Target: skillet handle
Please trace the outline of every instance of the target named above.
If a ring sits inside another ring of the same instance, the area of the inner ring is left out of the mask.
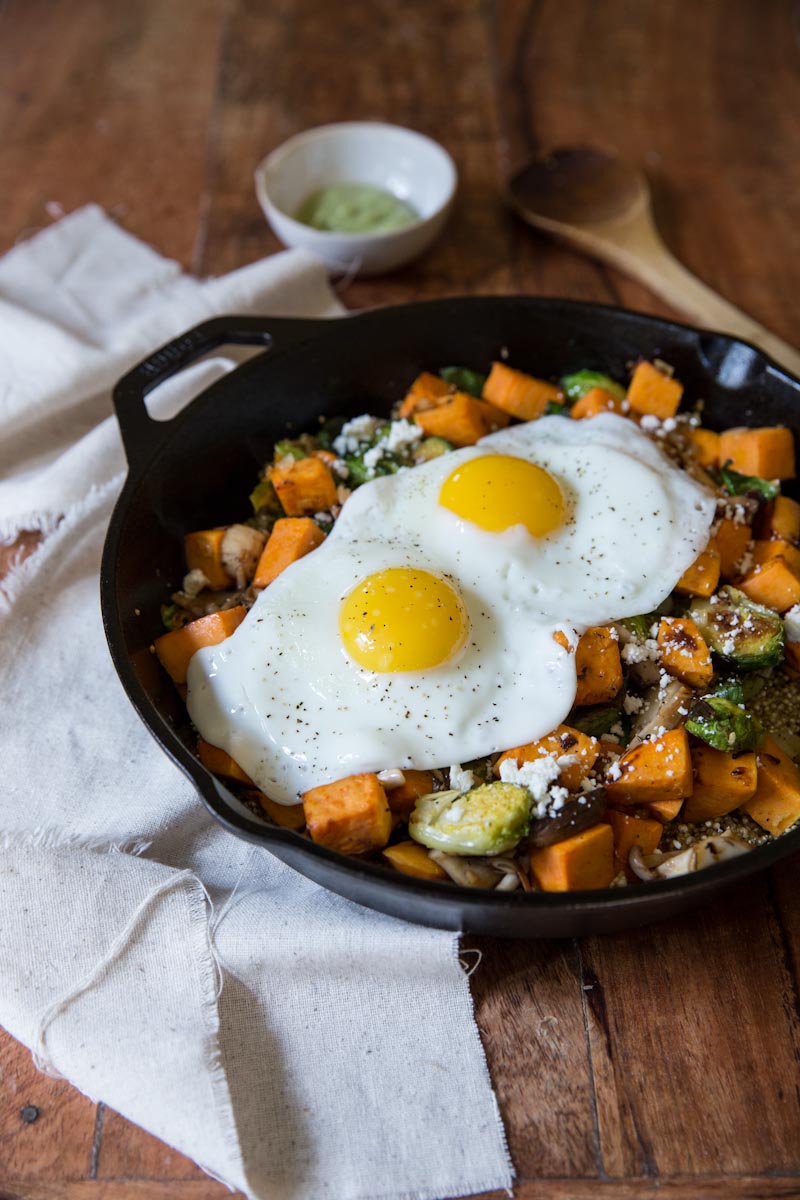
[[[315,320],[273,318],[258,316],[230,315],[211,319],[193,328],[159,348],[120,379],[113,390],[113,401],[129,466],[150,456],[169,422],[154,420],[148,413],[144,398],[156,387],[214,349],[227,345],[261,345],[266,349],[280,349],[307,338],[320,323]]]

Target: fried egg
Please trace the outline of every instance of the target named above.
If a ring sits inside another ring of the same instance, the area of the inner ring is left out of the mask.
[[[363,485],[347,500],[331,533],[320,547],[285,570],[260,596],[239,629],[224,643],[198,651],[188,667],[188,709],[203,739],[228,751],[260,788],[278,802],[295,804],[309,788],[355,773],[398,767],[429,768],[472,759],[544,736],[564,719],[574,704],[576,685],[574,649],[582,629],[651,610],[661,603],[707,543],[715,506],[714,497],[675,466],[632,422],[609,413],[581,422],[554,416],[503,430],[468,448]]]

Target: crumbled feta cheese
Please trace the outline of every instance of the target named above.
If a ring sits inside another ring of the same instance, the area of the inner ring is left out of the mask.
[[[456,789],[462,792],[467,792],[476,785],[476,779],[474,773],[467,769],[462,768],[460,764],[452,764],[449,769],[450,789]]]
[[[554,756],[544,755],[533,760],[518,765],[513,759],[504,759],[500,765],[500,777],[503,782],[519,784],[529,789],[535,801],[541,801],[547,794],[550,786],[559,776],[560,768]]]
[[[794,606],[785,613],[784,622],[785,635],[788,642],[796,642],[800,641],[800,604]]]
[[[381,439],[381,443],[389,453],[394,453],[404,450],[420,441],[424,436],[424,431],[420,426],[405,419],[401,419],[391,423],[389,431],[385,438]]]
[[[654,638],[648,638],[643,643],[632,641],[624,646],[621,652],[621,658],[625,663],[630,665],[646,661],[658,661],[660,654],[658,644]]]
[[[643,698],[635,695],[627,695],[623,701],[623,708],[625,713],[629,715],[637,713],[642,709],[644,702]]]
[[[199,567],[189,571],[183,579],[182,588],[183,593],[190,599],[194,599],[205,587],[209,586],[209,580],[203,571]]]

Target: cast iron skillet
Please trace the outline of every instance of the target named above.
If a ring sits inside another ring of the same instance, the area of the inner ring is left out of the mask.
[[[512,937],[568,936],[617,930],[684,911],[800,847],[800,829],[734,860],[682,878],[629,888],[564,894],[494,893],[411,879],[378,864],[339,855],[295,833],[259,821],[195,758],[193,734],[182,704],[148,648],[160,629],[159,606],[182,579],[182,536],[186,531],[236,521],[249,512],[248,495],[278,436],[315,428],[318,416],[387,410],[420,371],[456,363],[483,369],[498,356],[538,376],[553,377],[587,366],[624,378],[632,359],[660,357],[673,365],[689,397],[703,397],[709,426],[784,423],[800,435],[799,384],[752,346],[723,336],[609,307],[542,298],[494,297],[443,300],[375,311],[335,321],[226,317],[206,322],[162,348],[122,379],[113,394],[130,469],[113,514],[104,550],[101,581],[104,624],[114,663],[130,700],[157,741],[191,779],[210,812],[231,832],[266,848],[307,877],[363,905],[421,924]],[[203,392],[172,420],[158,423],[148,416],[143,397],[157,384],[216,347],[233,343],[262,344],[266,350]]]

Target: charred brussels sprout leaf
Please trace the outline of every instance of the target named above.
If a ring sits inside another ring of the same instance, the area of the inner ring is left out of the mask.
[[[722,660],[743,671],[747,671],[776,665],[782,661],[784,635],[782,618],[772,610],[751,601],[745,594],[727,585],[710,599],[694,598],[687,611],[697,625],[709,648]]]
[[[561,402],[560,401],[548,401],[544,411],[544,415],[568,415],[567,405]]]
[[[282,512],[282,508],[270,479],[262,479],[251,493],[249,498],[255,514],[264,511],[278,513]]]
[[[686,730],[717,750],[729,753],[741,753],[754,750],[760,743],[763,737],[763,728],[757,718],[735,702],[718,695],[705,695],[693,704],[686,722]]]
[[[421,441],[416,448],[413,455],[415,464],[418,464],[432,460],[454,449],[453,444],[445,439],[437,436],[431,436]]]
[[[602,388],[620,400],[625,398],[626,392],[624,387],[608,376],[599,372],[585,369],[564,376],[561,380],[561,387],[571,403],[581,399],[587,392],[596,387]]]
[[[747,476],[731,469],[727,464],[715,470],[711,469],[708,474],[731,495],[743,495],[749,493],[755,493],[765,501],[771,501],[780,493],[780,487],[777,483],[755,476]]]
[[[614,726],[619,725],[628,733],[629,723],[621,708],[613,705],[579,710],[570,717],[568,722],[570,726],[589,736],[600,738],[609,733]]]
[[[160,615],[163,626],[169,631],[177,627],[178,623],[179,610],[177,606],[173,604],[162,604],[160,607]]]
[[[527,788],[515,784],[496,782],[482,785],[465,793],[455,790],[425,795],[418,800],[409,821],[409,833],[412,838],[431,849],[442,850],[454,855],[481,855],[500,854],[512,849],[527,834],[530,823],[531,797]]]
[[[481,398],[487,375],[464,367],[452,366],[442,368],[439,373],[446,382],[455,386],[457,390],[469,393],[477,398]]]

